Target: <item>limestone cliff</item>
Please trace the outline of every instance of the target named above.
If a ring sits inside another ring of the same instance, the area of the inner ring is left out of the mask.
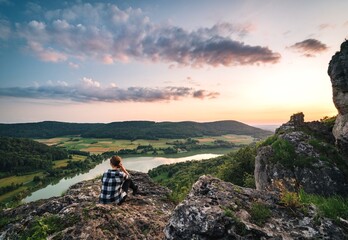
[[[131,193],[125,203],[120,206],[112,204],[105,205],[97,203],[101,183],[100,179],[81,182],[71,187],[63,197],[56,197],[46,200],[42,200],[20,206],[14,209],[2,211],[0,217],[2,225],[0,239],[93,239],[164,239],[163,230],[175,205],[166,198],[170,190],[153,183],[146,173],[132,172],[133,179],[139,186],[139,194],[134,196]]]
[[[348,170],[348,166],[333,144],[331,130],[325,123],[319,122],[304,122],[304,117],[303,113],[299,113],[292,116],[289,122],[281,126],[273,137],[265,141],[264,146],[259,148],[255,161],[255,169],[254,173],[256,184],[256,188],[260,190],[278,190],[279,181],[288,191],[296,191],[302,188],[305,192],[327,196],[336,195],[348,196],[348,180],[347,176]]]
[[[269,192],[240,187],[209,176],[202,176],[193,186],[191,191],[185,200],[176,207],[165,230],[166,238],[175,240],[186,239],[218,240],[227,239],[340,239],[347,239],[348,235],[343,229],[328,219],[318,218],[316,209],[312,206],[308,206],[304,212],[303,209],[291,209],[281,204],[278,195]]]
[[[328,73],[330,77],[332,85],[333,97],[333,101],[339,113],[337,117],[335,125],[333,131],[336,141],[337,145],[340,149],[342,153],[346,156],[346,160],[348,163],[348,40],[347,40],[341,44],[340,51],[335,54],[332,58],[329,64]]]

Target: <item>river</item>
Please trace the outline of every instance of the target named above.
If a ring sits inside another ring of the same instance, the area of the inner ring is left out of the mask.
[[[72,177],[61,179],[58,183],[49,185],[41,189],[34,192],[30,195],[21,201],[26,203],[34,201],[41,199],[45,199],[56,196],[60,196],[64,192],[71,186],[79,182],[92,179],[102,174],[110,167],[109,160],[105,160],[86,173],[76,175]],[[143,172],[147,172],[151,169],[163,164],[168,164],[187,161],[192,160],[200,160],[207,159],[215,157],[222,155],[220,154],[204,153],[206,154],[198,154],[190,156],[178,158],[156,157],[135,157],[123,158],[123,164],[126,169],[138,171]]]

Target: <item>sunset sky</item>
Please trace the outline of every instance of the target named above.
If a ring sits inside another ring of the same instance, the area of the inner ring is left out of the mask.
[[[61,1],[48,0],[44,1],[0,0],[0,123],[34,122],[49,120],[71,122],[106,122],[134,120],[175,121],[200,121],[235,120],[254,125],[261,124],[279,124],[288,120],[291,114],[302,111],[307,121],[337,114],[332,101],[331,83],[327,73],[328,63],[348,34],[348,1],[336,0],[327,1],[313,0],[304,1],[296,0],[239,0],[177,0]]]

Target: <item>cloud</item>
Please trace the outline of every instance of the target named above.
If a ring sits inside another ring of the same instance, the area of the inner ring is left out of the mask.
[[[45,85],[37,85],[33,87],[22,87],[0,88],[0,96],[7,97],[29,98],[38,99],[59,99],[64,100],[69,99],[76,102],[155,102],[162,101],[179,100],[183,98],[213,99],[220,95],[216,92],[211,92],[204,90],[197,90],[186,87],[174,87],[170,86],[162,88],[130,87],[125,89],[119,88],[114,84],[112,84],[108,87],[102,87],[100,83],[90,78],[84,77],[78,84],[70,85],[63,81],[58,82],[54,84],[51,82]]]
[[[78,64],[71,62],[69,62],[69,67],[73,68],[74,69],[78,69],[80,66]]]
[[[142,61],[163,62],[173,65],[200,67],[207,65],[216,67],[221,65],[226,66],[270,64],[277,63],[282,56],[265,46],[252,46],[236,40],[236,38],[245,36],[254,30],[255,26],[251,24],[244,24],[218,23],[208,28],[199,28],[189,31],[179,27],[166,24],[157,24],[153,22],[139,9],[130,8],[123,10],[119,9],[116,5],[100,3],[93,4],[87,3],[80,3],[66,8],[43,12],[40,21],[34,20],[27,23],[16,24],[18,36],[26,41],[30,49],[43,61],[64,61],[70,58],[94,59],[106,64],[112,64],[116,62]],[[42,57],[44,52],[60,54],[55,57]],[[31,43],[35,43],[41,47],[39,52],[31,47]],[[40,8],[36,6],[37,12]]]
[[[40,43],[36,42],[29,42],[28,45],[28,49],[32,51],[38,58],[44,61],[51,62],[59,62],[67,60],[69,58],[64,54],[59,52],[51,48],[44,48]]]
[[[217,92],[208,92],[205,90],[197,90],[199,91],[194,91],[193,93],[193,97],[196,98],[203,99],[207,98],[212,99],[217,98],[220,94]]]
[[[325,51],[328,49],[328,46],[325,44],[315,39],[307,39],[303,41],[296,43],[288,48],[303,54],[303,56],[310,57],[315,57],[316,55]]]

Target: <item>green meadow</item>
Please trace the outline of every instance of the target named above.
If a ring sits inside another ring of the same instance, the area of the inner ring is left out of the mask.
[[[138,139],[133,141],[129,140],[123,140],[108,138],[84,138],[76,136],[66,136],[68,137],[63,137],[47,139],[36,139],[36,141],[52,146],[57,146],[64,147],[69,150],[76,150],[89,152],[92,154],[100,154],[104,152],[111,151],[118,151],[122,149],[134,149],[141,145],[151,145],[155,148],[165,148],[174,146],[173,142],[177,140],[179,141],[183,141],[186,139],[168,139],[150,140]],[[194,138],[192,139],[198,140],[200,144],[213,145],[214,140],[222,140],[227,141],[233,143],[237,145],[241,145],[248,144],[254,141],[253,137],[245,135],[241,135],[227,134],[229,135],[217,136],[210,136]]]

